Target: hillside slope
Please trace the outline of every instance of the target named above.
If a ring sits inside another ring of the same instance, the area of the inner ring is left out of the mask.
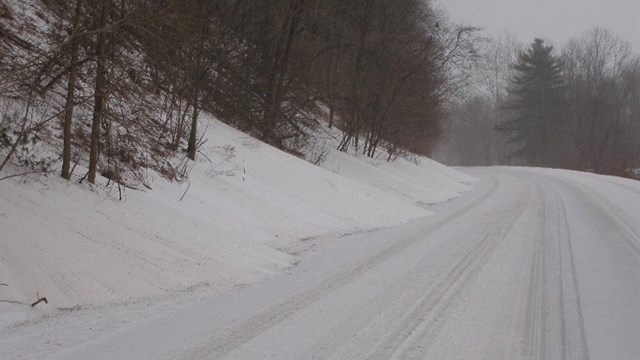
[[[101,178],[102,184],[93,188],[73,182],[68,183],[53,176],[32,181],[12,180],[0,182],[0,284],[0,300],[6,302],[31,303],[38,294],[46,295],[53,307],[128,301],[135,298],[174,293],[193,286],[202,286],[211,290],[223,290],[235,285],[257,281],[295,263],[295,254],[312,246],[314,241],[334,238],[343,234],[390,226],[429,215],[426,204],[448,200],[469,189],[462,181],[471,181],[468,177],[424,158],[418,164],[402,160],[390,163],[365,160],[331,150],[323,166],[334,171],[328,171],[266,145],[216,120],[209,119],[205,142],[185,184],[170,183],[159,176],[149,176],[153,190],[143,191],[125,189],[122,201],[118,201],[119,189]]]

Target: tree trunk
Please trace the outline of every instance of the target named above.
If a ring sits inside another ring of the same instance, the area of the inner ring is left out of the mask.
[[[97,168],[97,164],[99,159],[100,127],[100,123],[103,117],[105,98],[106,100],[105,89],[106,76],[105,59],[106,30],[105,28],[108,9],[109,5],[108,0],[102,0],[101,9],[98,26],[98,30],[96,46],[96,60],[97,64],[94,103],[94,108],[92,120],[92,125],[89,166],[88,181],[93,184],[95,183]]]
[[[332,97],[331,99],[330,97],[329,118],[328,128],[329,126],[330,130],[333,126],[335,114],[334,106]]]
[[[61,176],[66,179],[70,179],[71,147],[71,127],[74,108],[75,87],[78,69],[78,39],[77,39],[80,21],[82,5],[82,0],[76,0],[72,31],[70,41],[70,61],[68,85],[65,106],[65,110],[63,124],[63,160]]]
[[[282,102],[283,94],[283,84],[289,61],[291,49],[295,35],[295,28],[299,19],[301,8],[301,4],[296,1],[291,1],[278,35],[272,60],[269,65],[270,75],[268,81],[263,116],[261,121],[262,135],[263,140],[272,145],[280,146],[279,141],[275,141],[276,134],[274,134],[278,126],[278,117],[281,116],[279,109]]]
[[[182,104],[183,100],[179,100],[178,108],[177,121],[176,132],[171,147],[172,150],[176,151],[179,149],[182,139],[183,133],[183,129],[186,119],[190,105],[190,102],[187,100],[183,111]]]
[[[199,111],[199,106],[200,86],[205,74],[203,57],[204,55],[204,40],[207,33],[208,26],[207,25],[207,0],[203,0],[200,5],[201,27],[198,41],[198,45],[196,61],[196,67],[193,76],[194,82],[194,86],[192,103],[193,107],[192,120],[188,144],[187,153],[188,158],[195,161],[197,146],[197,127]]]
[[[189,160],[195,160],[197,147],[197,126],[199,111],[198,103],[199,103],[198,99],[199,95],[199,86],[196,85],[194,92],[193,107],[192,120],[188,145],[187,151]]]

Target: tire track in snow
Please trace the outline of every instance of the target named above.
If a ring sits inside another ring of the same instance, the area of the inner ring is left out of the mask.
[[[564,199],[557,187],[557,183],[565,183],[553,177],[528,172],[524,175],[535,180],[543,194],[538,227],[539,235],[535,244],[532,258],[529,290],[531,294],[528,299],[525,321],[525,327],[520,356],[527,359],[590,359],[586,338],[581,302],[578,287],[571,234]]]
[[[595,189],[589,186],[577,184],[571,184],[563,180],[557,179],[574,190],[579,197],[591,203],[599,210],[601,217],[614,225],[612,226],[624,241],[627,248],[633,253],[636,266],[640,268],[640,231],[636,230],[636,226],[630,218],[619,208]]]
[[[540,185],[536,182],[536,187],[541,203],[540,209],[538,213],[538,226],[537,224],[538,235],[535,240],[534,249],[532,254],[531,267],[529,279],[529,294],[527,298],[527,308],[525,320],[524,338],[522,344],[521,355],[527,359],[539,359],[544,358],[545,346],[545,250],[546,223],[545,225],[546,207],[546,202],[545,197]]]
[[[558,200],[558,221],[568,235],[561,237],[562,243],[560,248],[562,264],[561,278],[563,289],[564,344],[566,349],[562,355],[567,359],[607,358],[609,353],[615,354],[611,358],[633,358],[638,352],[637,342],[633,335],[637,330],[637,302],[632,297],[637,294],[637,276],[640,269],[640,256],[638,249],[640,242],[640,228],[632,206],[621,207],[637,198],[623,189],[602,188],[598,182],[587,182],[549,173],[544,176]],[[560,359],[560,355],[548,358]]]
[[[233,325],[225,328],[211,335],[211,341],[183,354],[180,354],[180,358],[221,358],[247,342],[281,322],[289,318],[299,310],[312,304],[376,267],[403,250],[425,238],[429,234],[441,228],[451,220],[473,209],[494,193],[498,186],[498,179],[490,175],[491,187],[480,196],[465,206],[443,217],[426,228],[419,231],[403,240],[390,246],[353,268],[346,269],[335,276],[325,280],[303,292],[288,297],[283,300],[260,311],[256,314]]]
[[[627,191],[631,192],[638,196],[640,196],[640,188],[634,187],[629,184],[627,184],[611,179],[609,176],[601,175],[597,179],[606,183],[626,190]]]
[[[305,354],[314,354],[312,358],[325,359],[339,359],[362,358],[369,354],[366,349],[371,348],[372,343],[378,343],[380,338],[384,339],[385,332],[378,329],[392,328],[402,320],[406,314],[425,298],[425,294],[432,292],[457,263],[449,262],[444,262],[437,265],[441,270],[434,279],[425,279],[425,274],[429,273],[429,268],[436,265],[432,263],[431,254],[422,259],[408,271],[395,279],[391,285],[378,290],[377,294],[355,311],[349,314],[348,321],[344,321],[334,324],[335,330],[323,337],[313,345],[305,349]],[[467,235],[457,239],[447,251],[448,257],[457,255],[458,262],[462,258],[469,256],[468,252],[483,241],[476,236]],[[486,219],[492,224],[496,222],[496,218],[487,218],[478,223],[478,228],[484,228]]]
[[[558,256],[560,264],[560,281],[559,286],[561,306],[562,326],[562,345],[561,360],[567,359],[586,360],[591,359],[587,341],[579,289],[577,278],[574,254],[569,223],[567,218],[565,202],[562,196],[554,184],[550,184],[549,188],[552,193],[556,207],[558,223]],[[565,265],[568,265],[568,269],[565,269]],[[565,261],[569,263],[564,264]]]
[[[426,349],[420,345],[436,335],[439,323],[444,320],[447,310],[463,289],[480,271],[485,264],[489,261],[500,245],[506,238],[513,227],[521,217],[530,198],[530,193],[527,191],[507,218],[499,226],[494,228],[480,240],[452,270],[427,294],[418,300],[405,314],[394,328],[385,337],[381,344],[369,353],[366,359],[407,359],[417,356],[423,356]]]

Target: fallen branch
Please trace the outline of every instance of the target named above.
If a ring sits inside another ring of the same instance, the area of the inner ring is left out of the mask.
[[[187,188],[183,194],[179,201],[182,201],[186,195],[188,191],[190,188],[191,183],[189,183]]]
[[[213,163],[213,162],[209,157],[205,155],[202,151],[198,150],[198,153],[211,163]]]
[[[8,288],[8,284],[2,283],[0,283],[0,286],[7,286]]]
[[[50,170],[36,170],[32,171],[29,171],[17,174],[5,176],[5,177],[0,178],[0,181],[16,177],[24,176],[32,174],[41,173],[52,173],[52,171]]]
[[[44,302],[47,304],[48,304],[48,300],[44,297],[40,298],[38,292],[37,295],[38,300],[30,305],[33,307],[34,307],[39,304],[39,303]]]
[[[38,299],[38,300],[30,305],[33,307],[34,307],[40,303],[44,301],[44,302],[48,304],[48,302],[46,298],[47,297],[45,297]]]
[[[79,184],[83,184],[82,183],[86,178],[88,176],[89,172],[88,172],[83,176],[82,176],[78,182]]]

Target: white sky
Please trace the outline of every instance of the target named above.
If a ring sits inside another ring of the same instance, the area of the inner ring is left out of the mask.
[[[557,47],[562,47],[568,39],[591,29],[595,26],[600,26],[608,29],[617,35],[631,43],[636,54],[640,54],[640,0],[434,0],[449,13],[452,22],[482,27],[490,35],[495,35],[505,31],[514,34],[518,40],[525,44],[531,43],[536,36],[550,41]]]

